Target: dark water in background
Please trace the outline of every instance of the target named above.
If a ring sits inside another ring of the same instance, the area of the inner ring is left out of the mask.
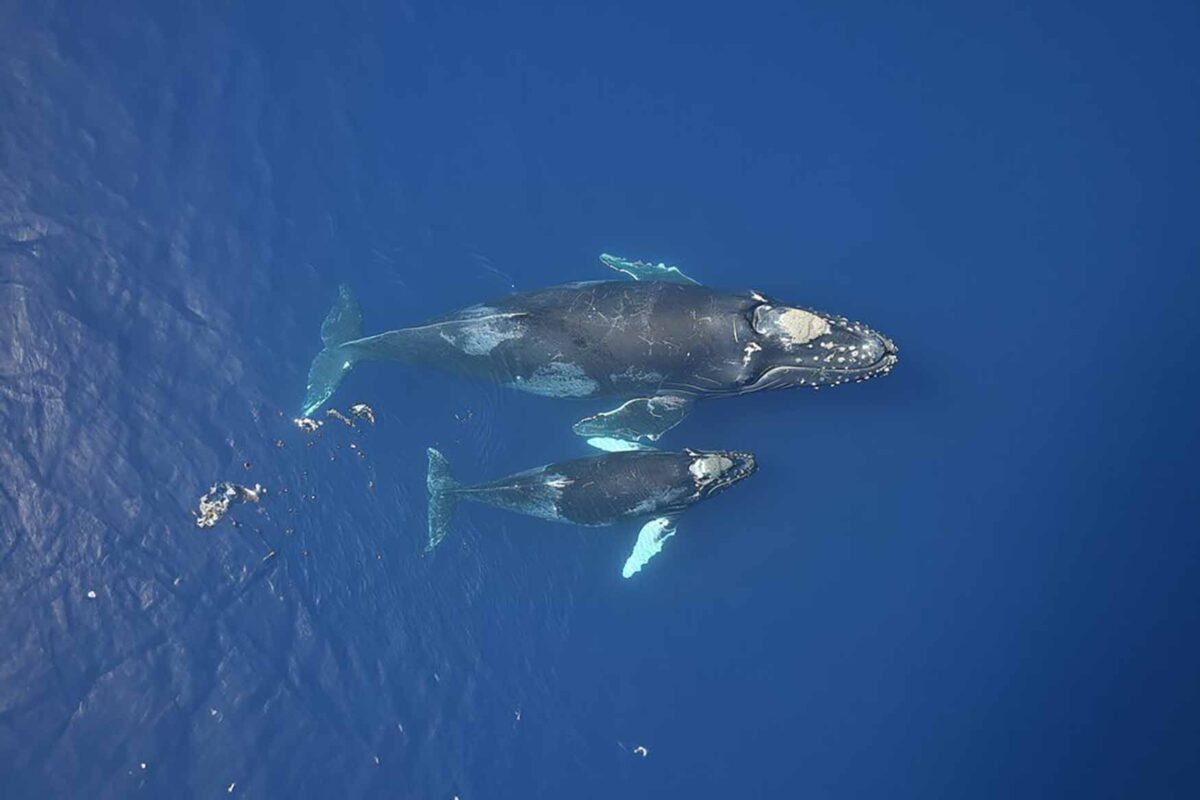
[[[579,7],[487,4],[207,4],[169,12],[152,3],[4,3],[0,5],[0,792],[6,797],[263,797],[834,797],[1195,796],[1200,746],[1195,459],[1198,135],[1197,11],[1187,4],[1038,6],[1035,10],[778,4]],[[372,332],[517,289],[600,276],[599,251],[676,262],[707,284],[753,288],[866,320],[898,339],[903,360],[889,379],[826,393],[782,393],[701,406],[667,443],[755,450],[763,468],[752,480],[692,512],[653,568],[628,583],[618,576],[634,530],[577,531],[472,506],[434,559],[422,561],[424,446],[438,444],[465,478],[482,478],[583,453],[568,424],[594,409],[375,364],[355,370],[336,399],[373,403],[379,424],[306,437],[291,426],[321,321],[340,280],[358,288]],[[195,497],[218,478],[267,485],[269,496],[209,533],[192,526]]]

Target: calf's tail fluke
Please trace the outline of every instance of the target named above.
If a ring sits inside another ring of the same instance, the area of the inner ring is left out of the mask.
[[[345,373],[349,371],[357,359],[351,348],[344,347],[345,343],[362,338],[362,312],[358,301],[348,286],[344,284],[339,287],[338,297],[323,323],[321,329],[321,337],[324,347],[314,359],[310,367],[302,412],[302,416],[308,417],[321,408],[337,388]]]
[[[460,484],[451,476],[448,462],[440,452],[433,448],[427,448],[428,460],[427,487],[429,496],[428,503],[428,541],[425,548],[426,553],[431,552],[446,537],[458,500],[454,491]]]

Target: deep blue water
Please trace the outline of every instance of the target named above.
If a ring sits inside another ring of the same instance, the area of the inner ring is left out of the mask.
[[[1200,14],[1191,3],[924,4],[366,3],[66,3],[0,3],[0,796],[6,797],[728,798],[733,797],[1194,797],[1200,787],[1200,677],[1196,466],[1200,184]],[[889,378],[827,392],[782,392],[701,405],[663,444],[754,450],[760,473],[688,515],[668,547],[636,581],[618,575],[636,529],[578,530],[471,506],[433,559],[417,558],[424,539],[424,447],[437,444],[465,478],[481,479],[585,453],[569,425],[597,404],[547,400],[393,365],[367,364],[350,374],[336,401],[372,403],[379,423],[306,436],[292,426],[321,321],[341,281],[357,288],[372,333],[512,291],[603,276],[602,251],[678,264],[704,283],[766,293],[867,321],[898,340],[902,362]],[[263,483],[269,495],[208,532],[193,526],[195,499],[215,480]]]

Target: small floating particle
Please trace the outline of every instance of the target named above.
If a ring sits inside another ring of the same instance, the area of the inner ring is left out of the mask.
[[[269,561],[277,556],[277,551],[273,550],[268,553],[262,558],[262,562]]]
[[[93,590],[89,590],[86,594],[86,596],[90,599],[96,599],[97,597],[97,593]]]
[[[243,468],[248,471],[252,468],[252,466],[251,462],[247,460],[247,461],[243,462]]]
[[[232,794],[236,785],[236,782],[231,782],[227,788],[227,793],[228,793]]]
[[[147,763],[145,762],[141,762],[139,763],[140,769],[145,770],[147,769]]]
[[[636,754],[644,758],[644,757],[648,756],[648,751],[646,747],[638,745],[640,746],[635,747],[633,751]]]
[[[285,442],[281,439],[276,439],[275,444],[276,448],[281,449],[285,446]]]
[[[376,755],[372,757],[376,766],[380,765],[381,761],[379,756],[377,755]]]
[[[366,420],[371,425],[375,425],[375,418],[373,410],[370,406],[364,403],[359,403],[351,406],[349,410],[352,416],[357,418]]]

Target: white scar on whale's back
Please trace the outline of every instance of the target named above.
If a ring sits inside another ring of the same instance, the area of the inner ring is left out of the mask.
[[[535,394],[553,397],[586,397],[594,393],[599,386],[579,365],[567,362],[553,362],[538,368],[529,378],[519,376],[508,386]]]
[[[524,327],[519,318],[512,315],[496,314],[488,316],[482,315],[475,319],[465,320],[458,326],[451,329],[439,331],[439,336],[457,348],[470,355],[481,356],[487,355],[504,341],[519,338],[524,335]]]

